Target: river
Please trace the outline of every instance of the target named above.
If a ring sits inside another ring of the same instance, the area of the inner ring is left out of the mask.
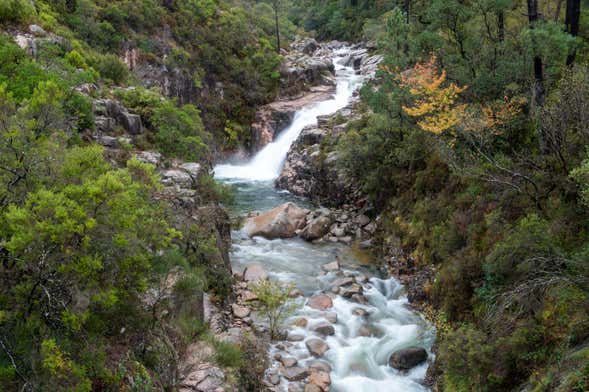
[[[340,244],[312,244],[298,238],[279,240],[267,240],[259,237],[249,238],[240,230],[233,230],[232,235],[233,246],[231,256],[233,271],[241,271],[252,262],[261,263],[268,272],[271,279],[294,284],[304,295],[296,301],[298,306],[293,319],[304,317],[308,322],[306,327],[289,326],[289,336],[295,335],[300,338],[273,344],[269,354],[287,351],[288,355],[297,358],[300,368],[317,359],[309,355],[304,341],[319,336],[312,330],[314,326],[333,318],[333,312],[337,313],[337,322],[333,325],[336,334],[323,338],[330,348],[321,359],[329,363],[331,370],[331,392],[411,392],[429,390],[422,385],[428,366],[427,362],[406,372],[398,371],[388,366],[388,359],[393,351],[410,346],[425,347],[431,357],[431,347],[435,338],[434,330],[421,316],[410,309],[402,286],[394,278],[382,279],[374,268],[350,248]],[[236,201],[231,214],[242,215],[252,211],[265,211],[291,200],[301,206],[308,206],[307,201],[293,196],[287,192],[275,189],[273,181],[279,174],[289,148],[305,126],[316,123],[318,116],[332,114],[349,104],[355,92],[362,84],[363,80],[352,68],[342,65],[348,49],[341,49],[334,52],[337,85],[335,95],[330,99],[310,105],[297,112],[290,126],[281,133],[276,140],[265,147],[248,162],[240,164],[220,164],[215,167],[215,177],[229,184],[236,190]],[[368,303],[361,304],[334,294],[332,315],[308,307],[305,302],[312,295],[328,291],[331,283],[343,275],[355,276],[361,284]],[[334,272],[322,273],[322,266],[338,258],[343,269]],[[288,381],[282,376],[276,390],[288,390]],[[274,362],[273,366],[278,367],[280,363]]]

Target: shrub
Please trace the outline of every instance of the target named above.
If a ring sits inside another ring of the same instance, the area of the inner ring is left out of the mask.
[[[256,307],[260,314],[267,319],[269,327],[270,339],[278,338],[282,324],[294,309],[294,304],[289,304],[289,293],[293,290],[293,285],[283,285],[279,283],[268,280],[262,280],[257,283],[252,285],[251,289],[255,294],[257,298]]]
[[[31,2],[27,0],[0,0],[0,23],[25,23],[31,20],[35,13],[34,9]]]
[[[115,55],[111,54],[107,54],[98,58],[94,65],[102,77],[110,81],[115,84],[119,85],[123,83],[127,80],[129,73],[127,66]]]

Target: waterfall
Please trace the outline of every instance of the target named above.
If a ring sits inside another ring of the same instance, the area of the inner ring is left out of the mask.
[[[346,106],[350,102],[355,90],[361,85],[362,80],[361,76],[355,74],[353,69],[341,64],[346,53],[345,49],[336,52],[336,56],[333,61],[336,71],[336,88],[335,95],[329,99],[301,109],[295,115],[291,124],[272,142],[267,145],[248,162],[242,165],[226,164],[220,164],[214,167],[215,177],[219,179],[232,179],[254,181],[270,181],[278,177],[287,154],[292,144],[306,126],[316,124],[318,116],[333,114]]]

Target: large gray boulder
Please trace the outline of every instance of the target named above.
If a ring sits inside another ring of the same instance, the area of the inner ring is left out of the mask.
[[[425,349],[421,347],[410,347],[395,351],[391,356],[389,360],[389,365],[394,368],[400,370],[407,370],[412,368],[426,361],[428,356],[428,355]]]
[[[244,231],[249,237],[260,236],[270,239],[285,238],[290,238],[296,236],[296,231],[302,228],[306,222],[307,210],[299,207],[294,204],[289,202],[275,208],[258,216],[252,217],[247,219],[244,226]]]

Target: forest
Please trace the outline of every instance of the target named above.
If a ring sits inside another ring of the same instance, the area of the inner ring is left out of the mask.
[[[256,112],[280,96],[283,62],[295,37],[364,44],[383,58],[374,77],[359,90],[359,115],[348,123],[342,137],[323,139],[320,151],[338,154],[337,169],[354,180],[380,219],[372,251],[376,264],[392,246],[404,253],[407,269],[426,272],[419,309],[436,328],[435,362],[430,365],[433,391],[589,391],[589,1],[583,0],[0,0],[0,367],[0,391],[179,391],[182,358],[190,345],[201,340],[213,347],[215,363],[227,370],[226,381],[242,391],[262,391],[267,347],[251,335],[236,345],[217,339],[203,320],[203,294],[232,309],[234,279],[228,261],[231,224],[224,209],[232,205],[233,190],[213,178],[212,167],[231,153],[250,149]],[[157,170],[175,171],[183,162],[195,163],[206,173],[188,179],[192,193],[170,195]],[[138,158],[138,150],[158,153],[156,166]],[[110,139],[96,144],[96,130],[111,128]],[[267,288],[272,296],[286,302],[288,295]]]

